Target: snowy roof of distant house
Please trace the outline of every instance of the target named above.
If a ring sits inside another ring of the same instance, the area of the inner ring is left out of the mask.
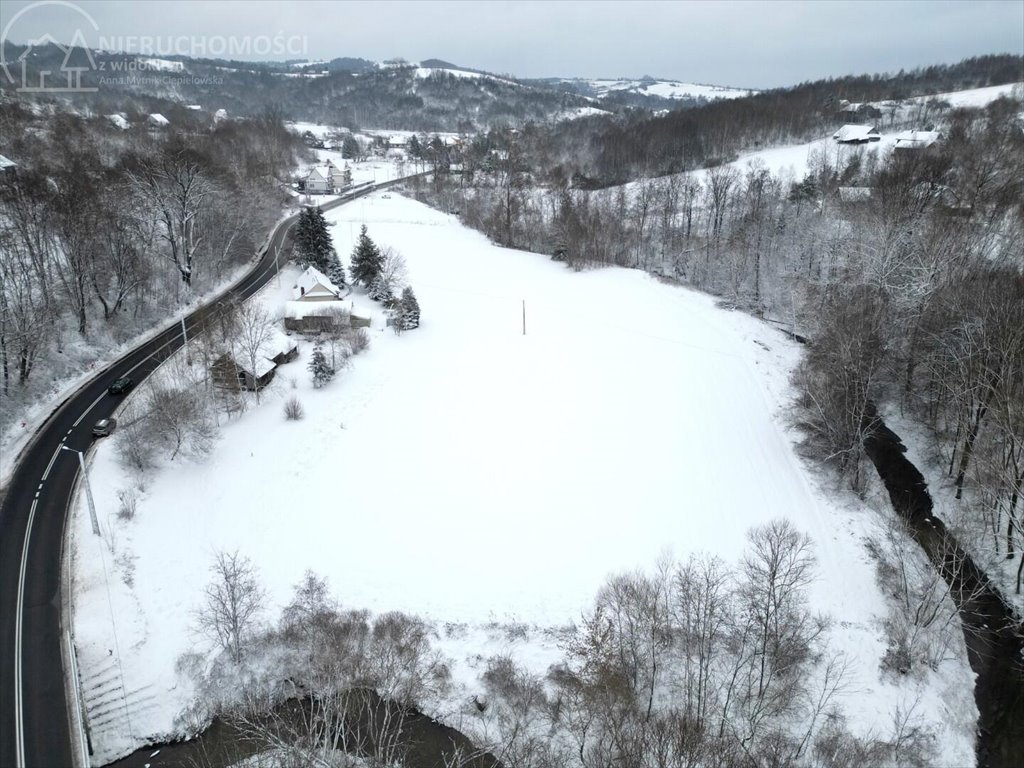
[[[897,134],[895,148],[899,149],[916,148],[922,148],[930,146],[941,138],[940,132],[936,131],[925,131],[909,130]]]
[[[340,295],[340,289],[332,283],[330,279],[314,267],[310,266],[300,275],[293,289],[293,298],[297,300],[309,295],[325,295],[329,293],[335,296]]]
[[[10,168],[16,167],[17,164],[0,154],[0,170],[4,170]]]
[[[202,109],[201,105],[197,105],[193,104],[194,105],[186,105],[186,109],[196,111],[201,111]]]
[[[225,108],[221,108],[216,110],[214,114],[214,120],[220,120],[227,119],[228,114]]]
[[[399,135],[395,135],[390,137],[388,142],[390,146],[395,147],[402,147],[406,146],[408,142],[408,138],[404,136]]]
[[[130,126],[129,122],[123,114],[115,113],[106,116],[107,120],[116,127],[122,130],[127,130]]]
[[[170,122],[166,117],[159,113],[153,113],[148,115],[148,120],[152,123],[157,125],[166,126],[170,124]]]
[[[846,124],[833,134],[833,139],[840,142],[857,141],[866,141],[874,139],[879,139],[880,135],[874,126],[870,125],[852,124]]]
[[[312,168],[306,177],[306,181],[325,181],[328,179],[319,168]]]

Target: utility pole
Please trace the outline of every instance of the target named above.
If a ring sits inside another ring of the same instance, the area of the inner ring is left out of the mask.
[[[63,444],[62,449],[77,453],[84,482],[90,514],[92,528],[95,535],[99,536],[100,532],[96,510],[86,467],[84,460],[84,452],[69,447]]]
[[[190,355],[189,355],[187,331],[186,326],[185,318],[184,315],[181,319],[181,324],[183,340],[183,347],[185,352],[186,364],[191,365]]]

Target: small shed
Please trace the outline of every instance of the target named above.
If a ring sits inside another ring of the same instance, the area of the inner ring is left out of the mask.
[[[269,341],[266,346],[266,357],[272,362],[279,366],[295,360],[298,356],[298,346],[295,340],[286,334],[275,328]]]
[[[16,172],[17,164],[4,156],[0,154],[0,175],[12,175]]]
[[[273,380],[277,366],[271,359],[261,358],[258,362],[255,370],[250,370],[232,357],[229,353],[225,353],[216,359],[211,366],[211,372],[215,384],[220,387],[237,391],[243,390],[252,391],[262,390]]]
[[[115,127],[121,130],[126,130],[130,128],[130,124],[125,115],[121,113],[115,113],[106,116],[106,119]]]
[[[165,128],[169,126],[170,122],[166,117],[159,113],[153,113],[148,115],[147,120],[147,124],[156,128]]]
[[[877,129],[872,125],[850,124],[846,124],[833,134],[833,138],[837,143],[846,144],[864,144],[870,142],[880,141],[881,136]]]

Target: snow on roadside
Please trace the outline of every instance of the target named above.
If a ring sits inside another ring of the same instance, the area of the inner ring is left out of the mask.
[[[91,478],[102,520],[126,566],[101,557],[80,502],[74,516],[76,635],[83,678],[116,687],[116,661],[123,665],[134,741],[111,709],[112,727],[95,738],[101,754],[112,758],[148,735],[167,733],[192,692],[174,670],[175,658],[202,642],[189,627],[215,551],[238,549],[258,563],[276,614],[307,567],[325,576],[345,607],[421,614],[436,623],[439,647],[453,657],[464,699],[471,696],[486,656],[507,652],[539,674],[557,657],[559,629],[578,620],[609,573],[651,567],[666,551],[681,559],[704,550],[735,563],[750,527],[784,516],[812,537],[819,562],[811,603],[836,618],[830,642],[850,658],[849,690],[840,703],[857,733],[886,734],[895,708],[919,697],[916,713],[939,730],[946,766],[973,765],[972,677],[963,657],[945,662],[938,674],[900,686],[878,674],[885,645],[879,626],[886,609],[864,541],[878,532],[876,513],[810,472],[796,457],[785,410],[792,396],[787,380],[801,350],[772,327],[743,314],[719,309],[711,297],[617,267],[576,274],[542,256],[497,247],[453,218],[396,194],[372,196],[326,213],[338,252],[345,262],[363,221],[376,241],[404,253],[423,314],[422,328],[399,336],[384,331],[381,313],[357,293],[355,312],[373,315],[372,346],[325,389],[313,390],[306,367],[311,345],[300,342],[300,359],[283,366],[263,404],[228,424],[207,461],[178,460],[147,479],[132,523],[116,521],[117,491],[132,483],[115,459],[114,440],[104,441],[92,455]],[[281,402],[295,394],[307,413],[302,422],[285,422]],[[280,302],[291,285],[287,277],[260,296],[270,307]],[[441,714],[458,710],[450,701],[437,704]],[[117,658],[111,616],[117,621]]]

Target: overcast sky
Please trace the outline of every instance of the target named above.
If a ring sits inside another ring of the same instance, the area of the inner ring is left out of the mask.
[[[637,77],[645,74],[694,82],[754,87],[782,86],[832,75],[898,70],[988,53],[1024,53],[1024,4],[1021,0],[873,1],[792,2],[787,0],[687,2],[312,2],[149,0],[145,2],[44,0],[39,2],[0,1],[0,30],[10,25],[8,38],[20,44],[46,33],[67,43],[79,27],[92,47],[98,39],[157,38],[205,37],[238,38],[279,38],[293,49],[300,44],[308,58],[361,57],[377,61],[400,56],[411,61],[438,57],[465,66],[521,76]],[[96,30],[71,5],[83,9],[97,24]],[[293,58],[249,53],[244,59]]]

